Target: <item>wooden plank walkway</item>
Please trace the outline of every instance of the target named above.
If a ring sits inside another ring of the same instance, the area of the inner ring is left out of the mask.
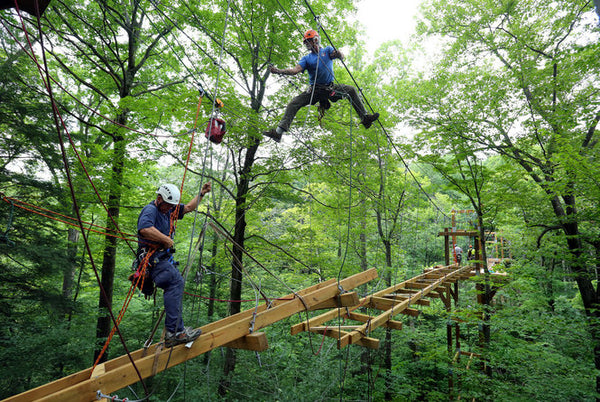
[[[355,344],[374,349],[379,348],[379,339],[369,336],[377,327],[386,327],[394,329],[402,329],[402,323],[393,319],[394,315],[401,314],[418,315],[419,311],[409,307],[416,305],[429,305],[429,301],[425,297],[439,297],[446,303],[451,292],[450,285],[458,281],[463,280],[475,275],[472,266],[459,267],[451,265],[425,271],[424,273],[393,286],[362,298],[359,303],[351,307],[336,308],[306,321],[295,325],[291,329],[292,335],[305,331],[310,331],[334,338],[338,341],[338,348],[342,348],[350,344]],[[362,323],[355,326],[351,325],[340,327],[336,324],[324,325],[326,323],[339,317]],[[384,312],[375,316],[362,314],[355,311],[361,308],[373,308]]]

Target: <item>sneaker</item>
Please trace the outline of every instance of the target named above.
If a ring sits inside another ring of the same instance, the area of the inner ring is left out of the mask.
[[[372,123],[378,119],[379,117],[379,113],[375,113],[371,115],[365,115],[362,120],[361,122],[364,126],[366,130],[367,129],[371,127]]]
[[[173,333],[169,331],[166,332],[165,341],[165,347],[172,347],[176,345],[190,342],[195,340],[201,335],[202,331],[199,329],[193,329],[190,327],[185,327],[184,330],[176,333]]]
[[[268,137],[272,139],[276,142],[278,143],[281,141],[282,135],[282,134],[277,133],[276,129],[270,129],[272,130],[265,131],[264,130],[263,135]]]

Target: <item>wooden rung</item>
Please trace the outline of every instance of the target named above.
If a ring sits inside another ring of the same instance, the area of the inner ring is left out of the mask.
[[[384,297],[380,297],[372,296],[370,302],[370,307],[380,310],[388,310],[402,303],[405,303],[405,300],[394,300],[388,299]]]
[[[265,332],[256,332],[235,340],[224,345],[224,346],[236,349],[241,349],[255,351],[265,351],[268,347],[268,341]]]
[[[399,321],[393,320],[389,320],[382,326],[384,326],[391,329],[397,330],[401,330],[403,325],[403,323]]]
[[[409,289],[422,289],[426,288],[432,284],[414,282],[410,282],[406,284],[406,287]]]
[[[327,330],[334,329],[339,330],[337,329],[344,330],[354,330],[361,327],[362,326],[356,325],[347,325],[343,326],[335,325],[336,324],[329,326],[320,326],[312,327],[309,329],[313,332],[322,332]]]
[[[419,293],[420,291],[421,290],[413,289],[401,289],[397,291],[396,294],[401,295],[405,294],[409,294],[413,295]]]
[[[371,316],[363,314],[352,312],[346,315],[347,318],[353,320],[366,323],[374,317],[371,317]],[[403,323],[399,321],[391,320],[391,319],[382,325],[385,327],[396,330],[401,330],[403,325]]]
[[[365,323],[374,318],[368,315],[354,312],[350,312],[347,314],[345,314],[346,317],[352,320],[361,322]]]
[[[369,337],[362,334],[358,334],[352,341],[351,344],[357,345],[372,349],[379,349],[380,340],[375,338]],[[338,348],[340,349],[350,344],[351,338],[345,336],[338,340]],[[352,334],[357,334],[355,330]],[[337,333],[336,335],[333,337],[337,337]],[[343,335],[348,335],[347,333]]]
[[[380,340],[375,338],[367,337],[361,337],[355,344],[371,349],[378,349],[379,347]]]
[[[409,315],[415,317],[419,315],[420,313],[420,311],[415,309],[407,308],[408,309],[404,309],[401,313],[407,315]]]
[[[385,295],[384,298],[392,300],[404,301],[410,298],[406,295],[398,294],[393,294],[389,295]],[[430,306],[430,300],[424,299],[419,299],[410,303],[426,306]]]

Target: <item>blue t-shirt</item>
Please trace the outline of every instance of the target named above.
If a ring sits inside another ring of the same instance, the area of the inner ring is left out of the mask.
[[[166,236],[170,236],[170,216],[176,207],[175,205],[165,213],[161,213],[160,211],[153,201],[143,208],[138,218],[137,228],[138,232],[138,243],[141,247],[149,245],[160,245],[159,243],[146,239],[140,236],[140,230],[154,226],[157,229]],[[181,219],[184,215],[184,204],[179,204],[179,210],[177,219]]]
[[[334,81],[333,66],[333,60],[330,56],[334,50],[333,46],[328,46],[319,50],[319,55],[312,52],[301,59],[298,64],[302,67],[303,71],[307,70],[309,74],[309,81],[312,86],[315,82],[315,74],[316,76],[316,83],[320,85],[327,85]]]

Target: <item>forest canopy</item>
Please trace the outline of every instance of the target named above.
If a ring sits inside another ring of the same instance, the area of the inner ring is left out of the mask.
[[[338,350],[336,340],[309,332],[290,335],[290,327],[320,313],[308,311],[268,326],[269,348],[261,353],[222,347],[118,392],[120,397],[189,400],[428,400],[597,400],[600,396],[600,291],[597,278],[600,265],[600,170],[597,127],[600,120],[600,33],[598,16],[592,0],[421,0],[415,32],[407,43],[391,39],[370,54],[354,0],[147,2],[51,0],[40,16],[23,7],[0,3],[0,197],[0,398],[6,398],[128,353],[161,336],[162,289],[147,298],[131,289],[130,276],[137,249],[137,219],[142,208],[155,199],[158,186],[168,182],[182,189],[182,203],[201,193],[203,183],[213,184],[197,210],[176,223],[175,258],[186,279],[182,314],[196,328],[256,306],[259,299],[272,300],[333,278],[339,280],[375,267],[379,278],[356,290],[363,298],[414,277],[435,266],[457,265],[455,245],[463,250],[462,265],[478,262],[481,271],[447,290],[447,296],[429,299],[368,336],[381,340],[379,350],[353,345]],[[319,105],[303,107],[279,143],[262,134],[279,122],[290,100],[310,89],[307,74],[278,75],[271,68],[293,68],[308,51],[302,39],[306,29],[317,30],[322,45],[341,50],[346,58],[332,61],[335,83],[355,86],[368,113],[379,113],[379,119],[367,130],[348,100],[341,99],[320,112]],[[208,141],[205,131],[215,117],[227,124],[222,143]],[[445,229],[470,231],[446,243],[440,233]],[[467,260],[468,248],[477,247],[477,259]]]

